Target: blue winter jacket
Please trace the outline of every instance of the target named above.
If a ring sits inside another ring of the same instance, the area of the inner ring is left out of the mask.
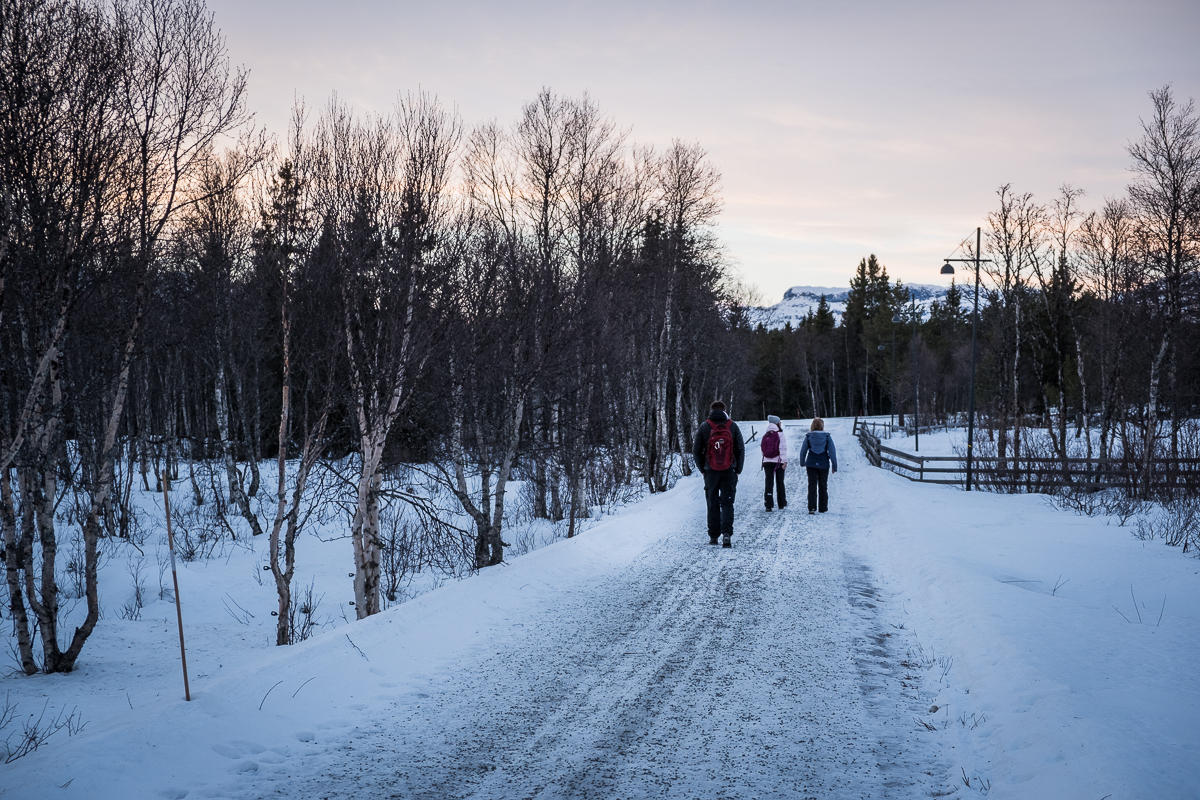
[[[806,435],[802,445],[799,458],[802,465],[820,469],[826,469],[832,465],[833,471],[837,470],[836,448],[831,436],[826,431],[811,431]]]

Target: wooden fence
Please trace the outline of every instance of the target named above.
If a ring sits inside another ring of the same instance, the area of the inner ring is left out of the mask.
[[[975,457],[972,464],[973,482],[977,487],[1010,492],[1050,493],[1065,487],[1093,490],[1119,488],[1131,493],[1141,491],[1153,494],[1181,490],[1192,492],[1200,491],[1200,459],[1163,458],[1154,460],[1148,485],[1142,479],[1141,465],[1134,461],[1121,459],[1028,457],[1001,459],[993,457]],[[854,432],[872,466],[889,469],[916,482],[966,486],[966,459],[962,456],[922,456],[883,446],[874,423],[855,420]]]

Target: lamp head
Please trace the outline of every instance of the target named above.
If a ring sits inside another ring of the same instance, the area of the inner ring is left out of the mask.
[[[953,275],[955,271],[954,267],[950,263],[946,262],[940,270],[940,274],[945,275]]]

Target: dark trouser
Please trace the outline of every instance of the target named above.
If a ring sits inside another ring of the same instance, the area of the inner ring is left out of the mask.
[[[807,467],[808,483],[808,507],[810,511],[817,510],[824,514],[828,509],[828,494],[827,487],[829,472],[828,468],[823,469]],[[819,507],[818,504],[818,493],[819,495]]]
[[[773,483],[777,495],[779,508],[784,508],[787,504],[784,481],[785,468],[777,462],[764,462],[763,467],[765,474],[765,505],[769,511],[773,506]]]
[[[732,535],[734,512],[734,503],[738,476],[734,469],[722,471],[706,470],[704,474],[705,491],[707,504],[707,527],[710,536],[725,535]]]

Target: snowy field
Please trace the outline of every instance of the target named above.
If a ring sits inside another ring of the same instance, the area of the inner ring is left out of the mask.
[[[266,541],[180,567],[193,702],[183,702],[173,604],[160,599],[153,535],[141,566],[148,599],[137,620],[119,618],[135,582],[136,551],[109,559],[102,588],[107,610],[73,675],[0,677],[0,687],[20,718],[76,713],[84,729],[59,732],[35,752],[0,768],[0,796],[16,798],[798,797],[1186,798],[1198,796],[1200,741],[1200,560],[1157,542],[1138,540],[1112,519],[1075,516],[1037,495],[999,495],[917,484],[868,466],[845,420],[831,421],[841,469],[830,481],[831,513],[807,516],[801,470],[788,473],[789,509],[765,514],[755,451],[739,488],[734,549],[707,547],[699,477],[596,523],[577,539],[555,542],[478,575],[436,587],[365,622],[352,622],[349,541],[306,536],[300,544],[297,584],[314,584],[325,626],[313,639],[289,648],[272,648],[274,589],[263,568]],[[934,454],[938,438],[921,436],[921,454]],[[795,453],[802,428],[786,425]]]

